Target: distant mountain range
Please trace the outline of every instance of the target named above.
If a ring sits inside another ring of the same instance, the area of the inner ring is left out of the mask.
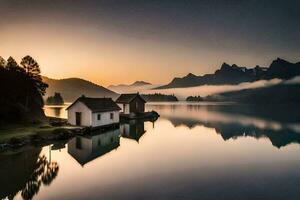
[[[132,84],[130,85],[133,86],[140,86],[151,85],[153,84],[143,81],[137,81]]]
[[[214,74],[208,74],[201,76],[197,76],[191,73],[181,78],[174,78],[169,84],[158,87],[156,89],[178,88],[191,87],[205,85],[233,85],[238,84],[244,82],[252,82],[260,80],[267,80],[275,78],[284,79],[289,79],[300,75],[300,62],[296,63],[292,63],[287,61],[280,58],[275,59],[268,68],[257,66],[254,68],[241,67],[234,64],[232,65],[225,63],[221,65],[220,69],[216,70]]]
[[[108,88],[123,87],[137,86],[141,86],[150,85],[152,84],[144,81],[135,81],[134,83],[130,84],[124,84],[112,85],[108,86]]]
[[[46,77],[43,77],[43,81],[47,83],[49,86],[49,88],[47,88],[45,98],[54,95],[55,91],[61,94],[65,102],[71,102],[78,98],[79,96],[84,95],[91,97],[106,97],[117,98],[118,94],[102,86],[93,83],[83,79],[75,78],[59,79],[59,80]]]
[[[150,83],[143,81],[137,81],[135,82],[127,85],[127,84],[112,85],[108,86],[108,90],[109,89],[115,92],[120,93],[131,93],[142,92],[146,90],[150,90],[156,87],[158,87],[158,85],[154,85]]]
[[[205,85],[236,85],[245,82],[252,82],[260,80],[268,80],[276,78],[285,80],[290,79],[296,76],[300,76],[300,62],[296,63],[292,63],[279,58],[276,58],[268,68],[257,66],[253,68],[240,67],[234,64],[230,65],[223,63],[220,68],[213,74],[208,74],[201,76],[197,76],[191,73],[182,78],[176,78],[169,84],[162,86],[156,85],[143,81],[137,81],[131,84],[112,85],[107,88],[79,78],[70,78],[57,80],[46,77],[43,77],[44,82],[49,84],[45,98],[54,95],[55,91],[61,94],[65,102],[71,102],[83,94],[92,97],[108,97],[117,98],[119,93],[132,93],[139,92],[144,94],[155,89],[178,88],[184,88]],[[300,90],[300,84],[287,85],[283,83],[276,86],[252,89],[243,90],[232,92],[222,93],[218,95],[208,96],[205,100],[249,102],[255,103],[256,102],[295,102],[300,103],[300,99],[298,94]],[[192,94],[196,96],[200,94]]]

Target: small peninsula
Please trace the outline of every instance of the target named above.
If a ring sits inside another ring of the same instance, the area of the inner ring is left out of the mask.
[[[199,102],[204,101],[204,98],[200,96],[188,96],[186,99],[186,101],[193,102]]]
[[[151,102],[174,102],[178,101],[177,97],[174,95],[169,95],[158,93],[154,93],[156,94],[143,94],[142,96],[146,101]]]

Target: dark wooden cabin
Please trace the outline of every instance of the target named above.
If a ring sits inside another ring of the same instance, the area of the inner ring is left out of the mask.
[[[116,99],[116,103],[121,107],[123,113],[125,114],[140,113],[144,113],[145,111],[145,105],[146,101],[138,94],[140,93],[135,93],[133,94],[121,94],[117,100]]]

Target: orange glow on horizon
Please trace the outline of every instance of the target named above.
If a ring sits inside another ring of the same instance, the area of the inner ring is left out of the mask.
[[[78,27],[64,25],[23,23],[19,24],[8,25],[0,34],[1,41],[0,45],[0,49],[3,49],[1,56],[5,58],[12,55],[18,62],[24,55],[30,55],[36,59],[41,67],[42,75],[57,79],[73,77],[82,78],[104,86],[123,83],[126,84],[132,83],[137,80],[141,80],[157,84],[166,83],[176,76],[183,76],[190,72],[197,74],[213,73],[215,69],[219,67],[225,57],[229,60],[236,60],[237,58],[245,62],[253,62],[252,57],[240,55],[225,56],[224,52],[198,48],[189,45],[183,46],[165,41],[148,40],[145,38],[132,37],[111,32],[97,29],[89,26]]]

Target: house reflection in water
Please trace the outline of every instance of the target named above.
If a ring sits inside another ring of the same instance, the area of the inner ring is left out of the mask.
[[[68,152],[75,160],[83,166],[89,162],[119,147],[120,143],[120,133],[119,129],[114,129],[116,130],[109,131],[105,133],[100,133],[97,135],[81,137],[76,137],[69,141],[68,144]]]
[[[139,140],[144,134],[146,132],[144,128],[144,123],[143,121],[135,120],[131,120],[125,123],[120,124],[120,132],[122,137],[135,140],[138,142],[139,142]]]

